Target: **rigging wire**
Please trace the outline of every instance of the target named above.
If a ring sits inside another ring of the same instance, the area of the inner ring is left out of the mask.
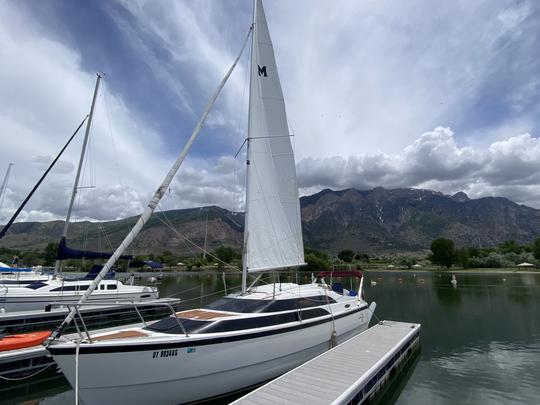
[[[244,186],[239,188],[240,179],[239,178],[238,163],[237,159],[238,154],[245,143],[248,136],[246,136],[234,158],[234,177],[235,185],[234,183],[233,202],[233,211],[240,212],[241,208],[241,200],[240,191],[243,193],[245,186],[245,181],[240,183]],[[240,117],[236,131],[236,135],[235,144],[238,145],[240,136],[242,132],[241,129],[244,120],[245,98],[248,86],[248,76],[250,72],[250,65],[248,62],[248,66],[244,78],[244,84],[243,88],[241,106]],[[251,55],[251,48],[250,48],[248,56],[250,61]],[[243,169],[244,165],[241,166]]]
[[[174,228],[174,226],[167,216],[161,205],[158,204],[159,212],[156,213],[156,217],[163,223],[165,223],[159,216],[158,214],[161,214],[165,220],[166,221],[168,221],[168,226]],[[188,249],[193,257],[196,257],[196,253],[186,241],[186,239],[182,234],[182,239],[181,239],[184,244]],[[201,250],[204,252],[204,249]]]
[[[60,157],[76,135],[88,117],[88,115],[86,115],[75,131],[50,165],[37,183],[22,203],[8,222],[4,226],[0,232],[0,239],[2,238],[15,220],[28,201],[32,196],[37,189]]]
[[[174,226],[170,220],[169,220],[164,211],[160,211],[164,219],[163,219],[158,216],[157,217],[160,221],[175,233],[186,241],[188,242],[198,249],[204,252],[205,250],[194,242],[189,238],[185,235],[179,232]],[[242,270],[237,267],[225,262],[206,250],[206,254],[221,263],[225,265],[225,267],[242,272]]]

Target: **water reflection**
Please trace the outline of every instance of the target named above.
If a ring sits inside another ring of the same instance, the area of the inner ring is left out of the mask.
[[[540,378],[540,305],[540,274],[457,274],[458,285],[454,291],[450,283],[450,273],[425,275],[432,282],[428,285],[409,282],[387,285],[395,275],[382,276],[387,284],[383,289],[371,288],[368,295],[378,302],[378,316],[386,319],[414,320],[422,323],[422,357],[411,379],[396,402],[400,404],[476,404],[481,402],[496,403],[540,403],[540,389],[537,382]],[[369,277],[382,277],[379,273]]]
[[[364,284],[366,300],[378,302],[375,320],[386,319],[422,323],[421,341],[422,351],[416,365],[405,369],[405,373],[391,387],[391,391],[378,400],[382,403],[417,404],[540,403],[540,280],[540,274],[456,274],[458,284],[455,290],[451,283],[451,273],[444,272],[438,273],[368,272]],[[223,295],[226,286],[229,293],[240,285],[241,279],[239,274],[227,275],[225,284],[220,274],[189,274],[176,277],[165,277],[159,285],[162,296],[174,294],[182,298],[184,308],[193,308],[212,301]],[[0,386],[0,404],[15,404],[34,399],[37,403],[61,405],[73,403],[73,393],[62,376],[54,375],[54,380],[38,379],[30,384]],[[282,276],[281,281],[296,281],[296,274]],[[308,282],[311,274],[299,273],[300,282]],[[345,286],[351,280],[343,280]],[[205,296],[200,300],[201,290]]]

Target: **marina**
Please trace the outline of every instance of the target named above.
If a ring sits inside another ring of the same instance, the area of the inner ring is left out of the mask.
[[[373,399],[384,384],[396,371],[401,363],[410,357],[420,344],[420,325],[393,321],[381,321],[364,332],[354,337],[235,401],[231,405],[264,405],[281,404],[285,405],[304,404],[323,405],[330,404],[337,405],[360,404]]]
[[[540,274],[457,274],[458,286],[455,290],[451,283],[451,275],[444,272],[416,272],[416,278],[412,272],[365,272],[365,295],[370,300],[376,300],[378,304],[376,315],[380,318],[421,323],[421,350],[396,377],[395,381],[378,393],[376,403],[404,405],[429,402],[445,405],[461,404],[476,405],[484,398],[490,398],[491,403],[502,404],[534,403],[540,392],[537,382],[540,377],[540,329],[537,320],[540,316]],[[18,404],[30,399],[46,405],[73,405],[74,391],[65,378],[50,368],[34,377],[17,382],[0,382],[0,404]],[[182,294],[181,310],[198,307],[200,302],[199,294],[201,282],[206,286],[202,306],[210,303],[223,292],[222,276],[217,274],[194,273],[196,274],[166,275],[160,285],[160,295],[168,296],[191,290]],[[240,275],[230,274],[227,279],[227,285],[234,286],[240,284]],[[216,405],[228,403],[220,399],[206,403]],[[245,392],[227,400],[231,402],[246,394]],[[371,280],[377,280],[377,286],[371,286]],[[371,324],[379,323],[375,317]]]
[[[0,41],[5,62],[0,126],[8,136],[2,143],[7,167],[0,193],[0,405],[183,405],[403,405],[416,404],[459,405],[540,403],[540,216],[535,162],[540,161],[540,139],[534,130],[536,97],[523,80],[537,85],[533,43],[538,33],[533,5],[492,4],[485,0],[472,8],[450,5],[441,9],[422,1],[412,8],[350,2],[316,8],[312,2],[168,2],[96,2],[82,6],[60,1],[52,5],[0,4]]]

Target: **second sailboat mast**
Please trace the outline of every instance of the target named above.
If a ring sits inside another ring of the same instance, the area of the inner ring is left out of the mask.
[[[61,237],[61,239],[65,239],[68,231],[73,207],[79,184],[79,182],[89,137],[96,100],[100,83],[102,76],[98,73],[97,76],[91,107],[87,123],[80,157],[77,171],[68,209],[66,218]],[[62,268],[62,261],[56,259],[54,275],[58,275]]]

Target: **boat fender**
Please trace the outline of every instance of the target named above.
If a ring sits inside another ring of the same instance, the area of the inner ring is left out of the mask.
[[[330,348],[336,347],[338,345],[337,338],[337,334],[335,330],[333,330],[331,335]]]

